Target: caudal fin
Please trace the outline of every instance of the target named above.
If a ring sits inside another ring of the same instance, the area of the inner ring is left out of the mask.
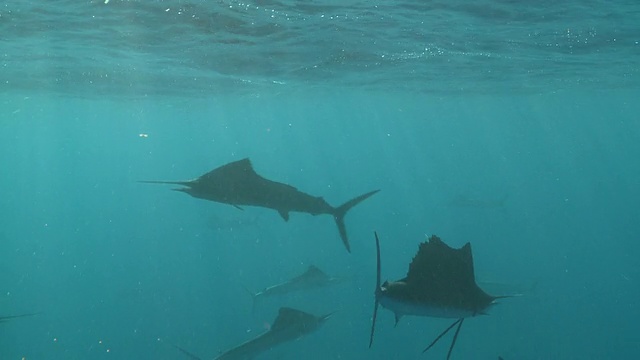
[[[350,252],[350,246],[347,235],[346,227],[344,222],[344,218],[346,214],[350,209],[371,196],[380,191],[381,190],[375,190],[370,192],[366,193],[348,201],[342,205],[336,208],[334,214],[334,218],[339,231],[340,236],[348,252]]]
[[[252,300],[252,314],[255,314],[256,306],[260,293],[255,293],[250,290],[245,286],[243,284],[243,287],[247,293],[251,296]]]

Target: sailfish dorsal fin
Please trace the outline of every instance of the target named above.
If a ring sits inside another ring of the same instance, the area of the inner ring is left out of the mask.
[[[240,177],[241,178],[246,177],[247,174],[256,174],[251,163],[249,158],[245,158],[243,159],[229,163],[214,169],[205,174],[200,176],[198,180],[203,181],[213,181],[219,179],[224,179]]]
[[[313,315],[302,311],[287,307],[281,307],[278,315],[271,327],[271,331],[275,331],[284,329],[295,326],[302,325],[306,323],[312,323],[317,321],[317,318]]]
[[[329,279],[329,276],[320,269],[314,265],[310,265],[307,270],[303,275],[303,276],[307,278],[320,279]]]
[[[475,277],[474,273],[473,260],[470,243],[465,244],[462,248],[458,249],[452,248],[446,244],[438,237],[434,235],[429,238],[427,242],[420,244],[419,249],[411,263],[405,281],[412,284],[420,284],[420,287],[426,291],[433,292],[443,291],[450,288],[452,284],[464,288],[471,287],[475,287]]]

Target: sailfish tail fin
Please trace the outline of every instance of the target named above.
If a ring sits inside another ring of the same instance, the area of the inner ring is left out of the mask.
[[[370,192],[363,194],[348,201],[335,209],[334,218],[340,234],[340,236],[348,252],[350,252],[350,246],[347,235],[346,227],[344,222],[344,218],[347,212],[352,208],[361,202],[365,200],[381,190],[375,190]]]
[[[245,286],[243,284],[243,287],[247,293],[251,296],[252,300],[252,314],[255,314],[256,306],[259,295],[259,293],[255,293],[250,290]]]

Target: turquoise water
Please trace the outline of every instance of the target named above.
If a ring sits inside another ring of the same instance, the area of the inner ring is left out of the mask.
[[[184,359],[173,343],[207,359],[266,330],[281,306],[292,306],[315,314],[336,313],[319,331],[263,355],[267,359],[444,359],[451,334],[426,355],[420,353],[450,320],[405,317],[394,329],[392,312],[380,309],[374,347],[367,349],[375,279],[374,229],[381,235],[383,279],[401,279],[425,234],[436,234],[453,247],[472,242],[477,280],[492,294],[519,293],[523,296],[501,300],[487,315],[465,320],[452,359],[577,359],[636,358],[640,353],[639,319],[640,191],[640,4],[632,1],[541,2],[493,1],[475,2],[308,2],[279,1],[240,2],[110,1],[5,2],[0,8],[0,181],[0,316],[38,312],[37,316],[0,323],[0,359]],[[331,217],[294,213],[287,223],[273,210],[246,207],[243,212],[230,206],[199,200],[158,185],[139,184],[138,180],[178,180],[194,178],[218,166],[250,156],[257,173],[338,204],[375,188],[383,191],[354,208],[346,218],[353,253],[346,253]],[[302,273],[310,263],[350,281],[328,288],[266,299],[254,309],[245,288],[256,291]]]

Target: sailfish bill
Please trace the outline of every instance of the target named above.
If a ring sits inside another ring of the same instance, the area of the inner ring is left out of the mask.
[[[337,207],[332,206],[321,197],[313,196],[300,191],[290,185],[266,179],[255,172],[249,159],[245,158],[216,168],[193,180],[185,181],[139,181],[144,183],[171,184],[184,186],[173,190],[186,193],[197,198],[231,205],[242,210],[242,206],[255,206],[276,210],[284,220],[289,221],[289,212],[300,212],[314,215],[327,214],[333,216],[345,248],[350,252],[350,246],[344,219],[348,211],[380,190],[374,190],[356,197]]]
[[[380,304],[394,313],[396,325],[403,315],[409,315],[442,318],[452,318],[456,319],[451,325],[437,336],[422,352],[426,352],[454,327],[456,327],[446,358],[450,358],[464,320],[468,318],[483,314],[494,304],[496,299],[509,296],[490,296],[477,286],[475,279],[472,253],[470,243],[466,243],[461,249],[454,249],[445,244],[439,237],[433,235],[427,241],[420,244],[418,251],[410,264],[406,277],[397,281],[386,281],[381,284],[381,268],[379,236],[374,232],[376,242],[377,268],[375,299],[369,347],[371,347],[373,343],[378,308]]]
[[[36,313],[32,313],[28,314],[24,314],[7,316],[0,316],[0,323],[10,321],[8,320],[19,318],[28,317],[33,316],[38,314]]]

